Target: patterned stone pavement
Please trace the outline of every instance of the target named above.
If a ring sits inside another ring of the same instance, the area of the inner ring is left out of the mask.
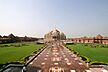
[[[53,42],[49,44],[48,45],[43,52],[40,53],[27,67],[27,72],[86,72],[84,71],[88,70],[90,69],[85,65],[87,64],[83,62],[80,58],[81,57],[78,57],[70,51],[65,47],[63,45],[61,42]]]

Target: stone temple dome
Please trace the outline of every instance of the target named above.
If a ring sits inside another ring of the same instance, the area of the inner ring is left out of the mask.
[[[66,38],[66,37],[64,33],[62,31],[60,34],[61,37],[59,38],[62,38],[64,41]]]
[[[44,35],[44,39],[45,41],[58,40],[65,40],[66,38],[65,34],[64,33],[59,31],[60,30],[55,29],[49,32]]]
[[[54,38],[55,36],[55,38],[59,38],[60,36],[60,32],[56,29],[55,28],[52,32],[51,36]]]

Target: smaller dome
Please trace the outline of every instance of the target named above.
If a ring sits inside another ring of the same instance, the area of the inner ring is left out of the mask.
[[[103,36],[99,34],[94,38],[99,38],[99,39],[103,38]]]
[[[60,36],[61,40],[65,40],[66,38],[65,34],[62,32],[61,31]]]
[[[66,35],[62,32],[59,34],[64,35]]]
[[[55,28],[52,32],[52,36],[59,36],[60,32],[56,29]]]
[[[56,33],[58,32],[61,33],[56,29],[55,28],[52,32],[52,33]]]

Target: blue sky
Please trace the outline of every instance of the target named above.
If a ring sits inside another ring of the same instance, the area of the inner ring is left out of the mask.
[[[0,0],[0,35],[7,35],[11,33],[12,33],[18,36],[26,36],[24,35],[38,37],[43,37],[45,33],[49,31],[54,29],[55,27],[60,30],[64,32],[67,36],[68,37],[73,37],[90,36],[94,36],[98,34],[101,34],[105,36],[108,36],[108,0]]]

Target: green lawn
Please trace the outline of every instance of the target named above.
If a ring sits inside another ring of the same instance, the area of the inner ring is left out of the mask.
[[[43,47],[44,46],[40,44],[38,45],[39,44],[29,43],[12,43],[10,44],[0,44],[0,64],[11,63],[9,62],[17,61],[15,62],[20,61],[22,61],[25,57],[30,55],[31,54],[35,51]]]
[[[89,58],[90,60],[95,61],[101,62],[108,63],[108,45],[96,44],[74,44],[72,45],[67,45],[67,47],[74,50],[75,51],[79,52],[79,54],[85,56]]]

